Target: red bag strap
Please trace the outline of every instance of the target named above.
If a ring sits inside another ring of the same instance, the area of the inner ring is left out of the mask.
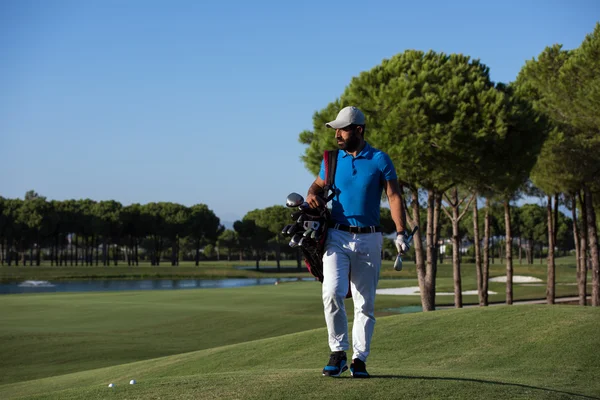
[[[332,199],[335,195],[335,175],[337,164],[338,150],[325,150],[324,155],[325,171],[326,179],[325,180],[326,184],[324,188],[326,198],[326,202]],[[329,190],[332,193],[328,194]]]

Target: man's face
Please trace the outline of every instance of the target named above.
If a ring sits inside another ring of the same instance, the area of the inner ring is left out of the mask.
[[[351,125],[343,128],[336,129],[336,136],[337,142],[339,149],[344,150],[349,152],[353,152],[357,150],[361,143],[361,126],[356,126]]]

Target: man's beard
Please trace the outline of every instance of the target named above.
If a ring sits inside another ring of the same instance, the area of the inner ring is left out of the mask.
[[[360,139],[356,133],[357,132],[353,132],[349,137],[347,140],[344,140],[338,141],[338,145],[339,149],[344,150],[348,152],[353,152],[357,151],[360,145],[361,144]]]

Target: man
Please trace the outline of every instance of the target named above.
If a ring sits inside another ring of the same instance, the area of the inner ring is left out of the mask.
[[[396,245],[400,253],[409,249],[405,233],[405,212],[394,166],[387,154],[370,146],[365,140],[365,116],[358,108],[350,106],[342,109],[334,120],[325,125],[334,130],[339,148],[334,186],[336,194],[332,201],[331,219],[324,251],[322,297],[331,353],[329,361],[322,372],[324,376],[337,377],[348,369],[346,352],[349,348],[348,327],[344,301],[350,284],[354,306],[354,320],[352,332],[353,353],[350,371],[353,378],[369,378],[365,363],[370,351],[370,344],[375,324],[374,309],[375,294],[379,277],[383,239],[380,226],[380,204],[382,189],[386,193],[397,232]],[[325,185],[324,161],[319,175],[309,189],[306,201],[313,208],[325,206],[320,195]]]

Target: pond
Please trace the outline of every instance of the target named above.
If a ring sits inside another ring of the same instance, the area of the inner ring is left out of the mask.
[[[58,281],[54,282],[29,280],[23,282],[5,283],[0,284],[0,294],[40,293],[63,292],[89,292],[112,291],[153,290],[207,289],[214,288],[230,288],[261,285],[272,285],[285,282],[302,281],[314,281],[314,278],[242,278],[238,279],[221,279],[217,280],[197,279],[167,280],[169,279],[155,280],[93,280],[71,281]]]

